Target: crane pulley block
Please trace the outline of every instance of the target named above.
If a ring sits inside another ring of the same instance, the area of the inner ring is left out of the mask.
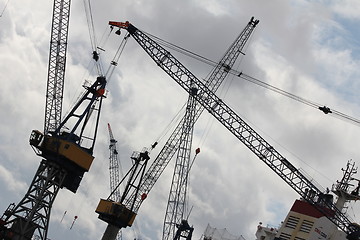
[[[120,203],[110,200],[100,199],[100,201],[95,211],[95,212],[99,214],[99,219],[100,219],[108,223],[117,227],[121,228],[129,226],[129,227],[132,226],[136,216],[136,213],[130,210],[124,205]]]

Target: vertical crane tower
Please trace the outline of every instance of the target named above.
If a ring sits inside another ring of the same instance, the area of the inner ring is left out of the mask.
[[[54,0],[51,35],[45,113],[44,132],[33,130],[30,137],[30,144],[38,156],[43,158],[24,198],[16,205],[12,203],[5,211],[0,220],[0,239],[15,240],[30,240],[35,233],[42,240],[46,240],[47,236],[51,209],[59,189],[64,187],[75,193],[79,186],[84,173],[88,171],[95,157],[92,156],[95,142],[100,114],[106,83],[105,77],[99,76],[91,86],[84,86],[85,92],[63,120],[61,118],[65,70],[70,8],[70,0]],[[90,117],[95,115],[96,124],[91,128],[86,127]]]
[[[188,98],[185,115],[185,121],[183,122],[181,136],[181,142],[177,151],[177,154],[174,171],[168,199],[163,228],[163,233],[162,240],[173,240],[176,235],[178,240],[182,236],[186,236],[186,239],[191,239],[193,228],[191,228],[184,217],[186,209],[187,190],[188,184],[188,178],[190,170],[190,157],[193,134],[194,120],[196,108],[195,107],[196,101],[190,93]],[[178,231],[176,231],[176,227],[178,227]]]
[[[110,182],[110,190],[113,194],[110,197],[112,201],[118,202],[120,199],[120,189],[116,187],[120,180],[120,172],[118,154],[116,143],[117,143],[116,139],[114,138],[112,130],[110,125],[108,122],[108,129],[110,141],[109,146],[109,162]]]
[[[155,169],[163,168],[158,164],[166,165],[173,155],[177,148],[177,154],[175,166],[168,201],[163,227],[163,240],[169,240],[183,238],[191,239],[191,234],[192,228],[188,225],[187,221],[184,217],[185,212],[188,177],[190,169],[190,156],[192,140],[193,128],[196,120],[202,112],[203,108],[199,106],[193,96],[195,92],[189,95],[187,103],[185,116],[177,127],[172,136],[179,134],[176,138],[170,137],[168,141],[150,168],[147,176],[151,176]],[[252,17],[248,23],[235,40],[229,47],[219,62],[212,71],[205,84],[216,91],[224,80],[235,63],[240,54],[243,54],[243,49],[255,28],[259,22]],[[162,157],[166,162],[159,161]],[[164,152],[169,154],[167,155],[160,154]],[[178,139],[178,142],[172,141],[174,139]],[[172,154],[170,149],[174,149]],[[179,132],[177,129],[181,129]]]
[[[48,222],[50,215],[50,209],[53,202],[65,175],[64,171],[46,161],[42,161],[35,175],[28,192],[23,199],[15,208],[11,209],[11,204],[5,213],[8,222],[10,215],[14,216],[14,220],[20,226],[16,232],[20,235],[20,239],[26,239],[31,237],[36,229],[39,229],[40,238],[43,239],[47,234]],[[54,131],[60,125],[61,117],[66,59],[68,32],[71,0],[54,0],[49,57],[48,74],[45,109],[44,134]],[[47,196],[45,197],[44,192],[40,193],[36,191],[37,186],[42,185],[46,187]],[[36,198],[45,199],[44,203],[37,203]],[[56,183],[49,179],[54,179],[55,175],[60,180]],[[35,224],[33,219],[36,219],[41,224]],[[28,216],[23,219],[22,215]],[[33,210],[29,212],[28,208]]]
[[[55,0],[53,8],[52,25],[49,56],[48,75],[46,95],[44,130],[44,134],[54,131],[60,125],[62,112],[62,105],[64,86],[65,69],[66,65],[67,46],[69,22],[71,0]]]
[[[120,181],[120,169],[119,167],[120,163],[118,157],[118,153],[116,144],[117,142],[113,135],[113,133],[110,125],[108,122],[108,130],[110,139],[109,148],[109,161],[110,183],[110,190],[112,194],[110,195],[109,200],[113,201],[114,202],[120,202],[121,195],[119,187],[117,186]],[[113,225],[109,223],[106,228],[102,238],[104,240],[120,240],[122,239],[122,235],[119,227]]]

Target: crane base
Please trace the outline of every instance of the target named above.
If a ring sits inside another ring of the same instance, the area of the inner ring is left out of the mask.
[[[114,202],[110,200],[101,199],[99,203],[95,212],[99,214],[99,219],[100,219],[112,225],[120,228],[124,228],[132,225],[135,219],[136,215],[137,214],[128,209],[124,205],[120,203]]]

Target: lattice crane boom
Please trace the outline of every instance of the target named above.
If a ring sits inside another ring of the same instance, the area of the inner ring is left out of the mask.
[[[59,190],[64,187],[71,191],[76,192],[84,174],[88,171],[94,159],[92,155],[96,139],[99,119],[106,83],[105,77],[99,76],[91,86],[84,86],[85,92],[66,117],[61,120],[66,59],[70,9],[70,0],[54,0],[50,47],[45,110],[44,131],[33,130],[30,137],[30,143],[37,155],[43,158],[26,194],[17,205],[11,204],[5,211],[0,220],[0,239],[29,240],[36,234],[39,240],[47,240],[51,209]],[[91,116],[95,116],[95,124],[89,128],[87,124]]]
[[[325,199],[324,194],[294,166],[253,129],[249,125],[218,97],[201,81],[195,76],[169,52],[144,33],[128,22],[110,22],[110,24],[127,30],[131,35],[145,51],[155,62],[162,69],[186,91],[190,94],[210,113],[263,162],[267,165],[290,186],[302,197],[309,202],[321,212],[338,227],[354,239],[358,239],[357,231],[359,231],[358,227],[351,222],[332,202],[323,200]],[[310,189],[314,194],[309,196]]]
[[[117,140],[114,138],[112,130],[110,125],[108,122],[108,130],[110,139],[109,146],[109,162],[110,182],[110,191],[114,193],[111,196],[111,200],[118,202],[120,199],[120,190],[121,189],[117,188],[117,185],[120,181],[120,163],[118,157],[117,144]]]
[[[189,102],[191,106],[191,118],[189,114],[183,118],[151,166],[146,172],[142,179],[136,187],[132,188],[129,192],[122,195],[123,196],[120,203],[112,202],[108,199],[106,200],[102,199],[99,204],[96,211],[99,213],[99,218],[113,225],[113,227],[122,227],[131,226],[133,219],[137,212],[140,206],[155,183],[169,162],[171,158],[175,153],[175,150],[179,148],[182,139],[188,136],[194,122],[199,116],[204,108],[196,103],[190,94],[189,98]],[[258,20],[251,19],[245,28],[236,39],[226,52],[220,62],[211,73],[206,83],[213,89],[216,90],[225,78],[239,55],[241,54],[247,40],[251,34],[258,22]],[[176,201],[179,199],[184,199],[186,190],[184,190],[187,184],[183,185],[186,178],[184,173],[180,178],[178,174],[173,178],[177,178],[176,182],[181,183],[181,196]],[[130,211],[124,215],[117,215],[111,210],[105,210],[108,209],[115,209],[118,208],[125,208]],[[187,141],[186,145],[182,151],[178,153],[183,156],[189,152],[190,141]],[[114,239],[115,235],[110,233],[109,229],[107,236],[102,238],[104,240]],[[182,216],[183,209],[178,211],[171,207],[173,212],[175,211],[179,213],[178,216]],[[176,190],[172,193],[173,196],[179,195]],[[177,172],[182,171],[179,167]],[[182,158],[183,162],[186,160]],[[156,145],[155,143],[152,148]]]
[[[175,166],[164,220],[162,240],[185,238],[191,239],[193,228],[189,226],[188,219],[183,218],[186,213],[186,200],[188,184],[188,179],[190,168],[190,156],[191,150],[193,129],[195,121],[195,117],[200,115],[202,109],[196,108],[197,102],[190,93],[188,98],[185,115],[180,124],[176,127],[181,129],[180,134],[178,137],[179,141],[175,144],[170,141],[174,137],[170,137],[163,149],[164,150],[171,146],[173,146],[174,153],[177,150]],[[247,25],[227,50],[219,62],[214,68],[206,82],[207,86],[214,91],[218,88],[234,65],[238,57],[241,53],[251,33],[259,21],[251,18]],[[151,166],[158,167],[159,161],[161,155],[160,153]],[[171,153],[163,164],[167,164],[171,158]],[[148,177],[153,171],[150,167]],[[177,129],[173,132],[177,134]],[[200,110],[196,116],[197,110]]]
[[[185,121],[183,123],[182,128],[182,132],[180,137],[181,141],[177,153],[174,171],[171,184],[165,216],[163,228],[163,232],[162,239],[165,240],[169,239],[171,240],[175,237],[177,230],[177,226],[183,221],[188,221],[184,218],[184,214],[186,209],[186,201],[188,182],[188,176],[190,169],[190,158],[193,133],[196,100],[190,94],[187,103],[186,112],[184,117]],[[182,232],[184,235],[188,233],[187,231]],[[180,231],[179,236],[180,238]]]
[[[247,41],[257,25],[259,21],[251,18],[247,25],[227,50],[217,66],[215,67],[206,81],[206,84],[212,91],[216,91],[226,77],[229,71],[242,51]],[[184,116],[181,120],[147,171],[146,171],[143,182],[141,183],[139,192],[142,193],[148,194],[174,155],[181,142],[181,137],[183,130],[184,123],[186,119]],[[143,202],[141,198],[133,192],[124,200],[132,202],[135,199],[134,211],[137,212]],[[196,109],[194,115],[194,123],[195,123],[205,108],[197,103],[195,106]]]
[[[43,160],[40,165],[30,186],[25,196],[17,206],[11,204],[2,217],[3,222],[0,227],[0,237],[5,237],[1,235],[18,235],[19,239],[29,239],[37,228],[41,240],[46,238],[50,215],[51,206],[60,187],[63,183],[66,174],[61,168],[56,165]],[[71,0],[54,0],[53,10],[49,57],[48,74],[46,94],[44,128],[42,132],[46,135],[58,128],[61,122],[64,80],[66,61],[68,32]],[[8,230],[9,220],[13,226],[13,230]],[[42,204],[39,199],[44,199]],[[38,186],[42,186],[40,191]]]
[[[17,205],[11,204],[0,219],[0,237],[8,237],[4,239],[25,240],[30,240],[36,232],[40,240],[46,240],[50,216],[51,209],[60,188],[66,188],[75,193],[79,186],[85,172],[89,171],[94,159],[92,155],[97,134],[97,130],[106,83],[105,77],[98,77],[96,81],[91,86],[85,87],[86,91],[69,113],[52,134],[44,134],[37,130],[33,130],[30,137],[30,144],[38,155],[43,158],[31,184],[27,192],[21,201]],[[89,119],[92,114],[95,119],[95,124],[89,127],[88,126]]]
[[[121,197],[120,189],[117,185],[120,181],[120,163],[118,157],[117,145],[117,141],[114,137],[110,124],[109,122],[107,125],[108,126],[109,138],[109,162],[110,184],[110,190],[112,194],[110,195],[109,200],[113,201],[114,202],[119,202]],[[104,240],[121,240],[122,238],[122,234],[119,227],[109,224],[108,224],[101,239]]]
[[[67,45],[69,22],[71,0],[55,0],[53,8],[52,24],[50,46],[49,56],[48,75],[46,95],[44,128],[44,134],[55,130],[60,125],[62,113],[62,108],[64,85],[65,69],[66,65]]]

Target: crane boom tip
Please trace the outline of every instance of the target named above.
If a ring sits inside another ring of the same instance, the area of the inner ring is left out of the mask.
[[[129,22],[128,21],[124,22],[109,21],[109,25],[112,26],[118,27],[121,28],[127,28],[129,26]]]

